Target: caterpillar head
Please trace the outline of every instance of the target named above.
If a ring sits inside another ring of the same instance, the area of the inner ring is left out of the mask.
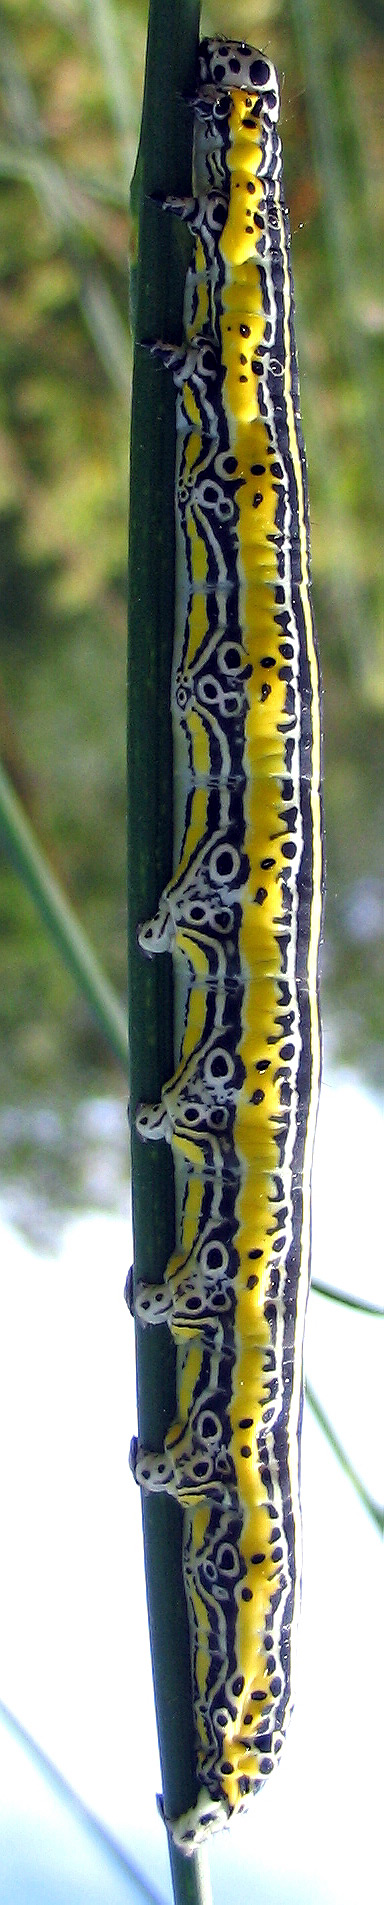
[[[233,91],[237,89],[260,96],[272,122],[276,123],[279,117],[280,103],[279,87],[275,67],[262,53],[255,50],[248,43],[207,37],[201,42],[199,52],[199,76],[203,85],[209,85],[220,91]]]

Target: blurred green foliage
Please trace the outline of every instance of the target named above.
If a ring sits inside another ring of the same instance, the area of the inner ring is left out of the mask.
[[[0,8],[0,69],[1,91],[0,170],[2,395],[1,402],[2,468],[0,506],[2,577],[0,620],[1,662],[0,713],[2,756],[40,837],[120,995],[125,996],[125,703],[127,455],[130,355],[127,315],[128,179],[134,161],[144,56],[144,22],[122,7],[111,10],[123,38],[116,68],[125,100],[113,101],[113,78],[100,57],[99,7],[66,4],[9,4]],[[108,1058],[86,1010],[7,864],[2,869],[1,903],[7,919],[2,954],[3,999],[2,1095],[12,1095],[22,1083],[52,1092],[59,1069],[61,1088],[108,1069]]]
[[[146,8],[119,0],[5,0],[0,7],[0,312],[2,386],[0,422],[0,732],[2,757],[34,826],[122,1000],[125,994],[125,672],[127,461],[129,394],[128,260],[134,244],[128,209],[128,182],[134,166],[143,82]],[[323,985],[330,1058],[352,1064],[378,1085],[384,1044],[380,976],[380,911],[383,907],[384,800],[380,766],[383,736],[384,654],[380,641],[381,544],[378,508],[382,237],[379,128],[380,12],[374,0],[225,0],[212,2],[202,27],[248,37],[275,58],[281,74],[286,186],[291,215],[304,427],[309,458],[315,598],[324,676],[328,891]],[[2,1017],[0,1092],[3,1103],[33,1092],[41,1099],[97,1091],[124,1093],[124,1084],[6,860],[0,866]]]

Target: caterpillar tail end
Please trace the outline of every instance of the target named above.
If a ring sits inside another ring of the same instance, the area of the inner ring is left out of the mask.
[[[191,1857],[197,1848],[202,1844],[215,1832],[228,1826],[229,1820],[227,1805],[223,1799],[214,1800],[206,1787],[201,1787],[196,1804],[175,1820],[166,1815],[162,1795],[157,1795],[157,1808],[173,1843],[187,1857]]]

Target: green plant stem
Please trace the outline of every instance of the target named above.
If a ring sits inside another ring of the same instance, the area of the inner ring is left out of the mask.
[[[321,1283],[312,1279],[311,1286],[312,1291],[325,1297],[332,1301],[345,1306],[353,1310],[378,1318],[384,1318],[384,1308],[368,1302],[364,1300],[340,1291],[330,1286]]]
[[[384,1510],[380,1504],[376,1503],[365,1488],[342,1446],[310,1384],[306,1382],[306,1396],[311,1409],[324,1433],[345,1474],[350,1480],[356,1492],[371,1518],[382,1534],[384,1527]]]
[[[212,1905],[212,1894],[207,1856],[204,1850],[194,1854],[192,1858],[186,1859],[170,1840],[169,1851],[175,1905]]]
[[[33,900],[77,986],[81,989],[104,1037],[126,1075],[128,1068],[127,1029],[124,1012],[93,951],[39,844],[4,768],[0,765],[0,840]]]
[[[181,340],[186,237],[153,199],[154,192],[190,192],[192,121],[182,99],[195,89],[200,0],[151,0],[142,127],[132,192],[138,239],[135,294],[136,332],[132,409],[128,685],[128,856],[129,1022],[135,1258],[134,1279],[160,1280],[174,1245],[174,1203],[172,1162],[168,1146],[144,1144],[135,1133],[134,1116],[139,1100],[156,1101],[173,1068],[172,974],[169,955],[149,961],[137,948],[137,925],[153,913],[172,868],[172,754],[170,712],[170,683],[174,622],[174,502],[175,402],[171,378],[141,345],[160,339]],[[194,1804],[197,1795],[188,1624],[181,1563],[181,1516],[179,1506],[166,1495],[142,1495],[148,1606],[165,1812],[174,1819]],[[175,1352],[168,1329],[145,1331],[136,1326],[139,1439],[144,1446],[159,1451],[175,1411]],[[175,1905],[208,1905],[209,1885],[205,1854],[197,1853],[187,1860],[169,1843]]]

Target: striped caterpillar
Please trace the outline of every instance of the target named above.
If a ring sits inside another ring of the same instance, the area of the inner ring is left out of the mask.
[[[175,380],[177,398],[175,633],[172,678],[174,871],[154,918],[139,929],[139,944],[148,956],[172,949],[174,964],[176,1070],[156,1106],[140,1106],[136,1124],[143,1141],[165,1140],[171,1145],[175,1176],[176,1247],[160,1285],[137,1284],[133,1307],[141,1324],[168,1323],[177,1348],[177,1413],[160,1456],[132,1442],[131,1465],[143,1489],[168,1489],[183,1511],[183,1572],[189,1620],[198,1794],[194,1808],[167,1824],[184,1852],[246,1805],[278,1760],[291,1707],[292,1665],[301,1577],[300,1458],[303,1334],[309,1281],[311,1164],[320,1075],[318,960],[323,880],[320,769],[320,689],[309,580],[309,532],[305,458],[300,423],[287,215],[282,196],[278,82],[271,62],[245,44],[208,40],[201,43],[194,115],[193,198],[165,200],[166,210],[189,221],[194,248],[185,287],[183,346],[154,346]]]

